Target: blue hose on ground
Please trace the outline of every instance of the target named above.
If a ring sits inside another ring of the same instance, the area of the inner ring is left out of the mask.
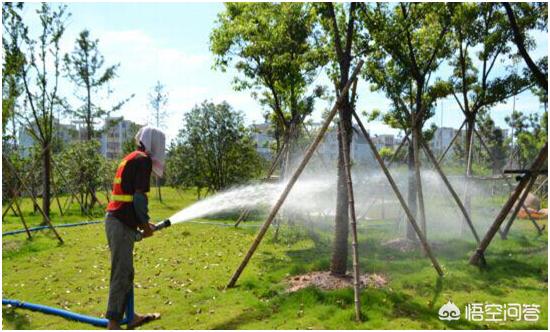
[[[103,222],[102,220],[100,221],[90,221],[75,223],[56,225],[54,225],[55,228],[70,227],[80,226],[84,225],[95,224]],[[27,232],[24,228],[19,230],[8,231],[3,233],[2,232],[2,236],[13,235]],[[37,231],[49,228],[48,224],[43,226],[39,226],[31,228],[29,228],[29,231],[34,232],[32,231]]]
[[[106,328],[108,320],[104,318],[94,317],[76,313],[66,310],[51,307],[44,305],[36,304],[10,299],[2,299],[2,305],[10,305],[14,307],[32,310],[48,314],[54,315],[84,323]],[[128,294],[126,312],[126,316],[120,324],[126,324],[132,321],[134,316],[134,301],[133,290]]]

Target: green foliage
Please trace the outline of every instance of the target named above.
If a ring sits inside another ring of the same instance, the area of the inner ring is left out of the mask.
[[[392,103],[389,111],[382,116],[384,122],[394,128],[407,129],[411,127],[411,114],[415,113],[422,118],[416,120],[422,124],[434,114],[434,107],[437,99],[444,97],[450,93],[449,86],[438,79],[434,80],[430,77],[437,69],[444,58],[448,57],[450,52],[449,41],[449,29],[451,13],[451,6],[441,3],[402,3],[397,6],[380,3],[374,5],[362,5],[360,13],[361,20],[369,32],[361,37],[364,46],[371,40],[373,45],[369,50],[369,57],[362,75],[371,83],[371,91],[383,91]]]
[[[168,115],[167,110],[166,112],[165,107],[168,101],[168,92],[165,91],[166,87],[158,80],[155,85],[151,90],[148,96],[149,104],[151,111],[150,117],[152,122],[156,127],[161,129],[165,127],[166,123],[165,122]]]
[[[67,183],[61,179],[59,174],[55,173],[55,177],[58,189],[65,193],[72,192],[80,195],[84,210],[90,209],[94,203],[91,193],[95,192],[96,188],[100,188],[107,183],[111,183],[113,174],[106,160],[99,152],[100,143],[96,140],[87,140],[68,144],[61,152],[54,157],[59,170],[67,181]]]
[[[526,117],[522,112],[514,111],[510,117],[506,117],[505,120],[512,129],[512,136],[515,141],[515,145],[518,152],[519,166],[522,167],[527,167],[532,163],[547,140],[548,134],[548,111],[544,112],[542,117],[535,113],[530,114]]]
[[[74,85],[83,90],[83,94],[77,94],[78,98],[83,104],[75,109],[65,106],[68,113],[74,118],[81,121],[86,125],[87,133],[87,139],[91,139],[95,136],[94,131],[94,125],[97,119],[109,116],[112,112],[118,111],[133,95],[129,98],[117,103],[113,107],[107,108],[101,107],[96,94],[103,88],[105,88],[116,76],[116,72],[119,65],[113,65],[103,69],[105,63],[104,58],[100,53],[98,48],[99,40],[91,38],[89,30],[83,30],[79,35],[75,42],[75,49],[69,54],[65,54],[64,61],[66,75]]]
[[[233,110],[230,105],[225,102],[220,104],[204,101],[201,105],[197,105],[189,112],[184,115],[183,126],[178,135],[175,142],[169,147],[166,169],[166,178],[169,185],[184,188],[196,187],[199,195],[204,187],[209,191],[216,191],[232,185],[243,183],[261,174],[261,158],[257,153],[249,130],[245,128],[242,114]]]
[[[453,37],[452,44],[457,50],[453,55],[450,64],[453,68],[453,73],[449,81],[452,87],[452,91],[460,107],[467,117],[475,117],[479,111],[485,110],[529,88],[532,84],[527,74],[520,76],[512,70],[508,70],[503,74],[495,76],[495,65],[499,60],[503,63],[506,55],[510,56],[511,50],[509,45],[512,38],[505,12],[500,9],[500,5],[496,3],[463,3],[454,5],[454,13],[452,21]],[[476,67],[470,53],[475,51],[477,62],[481,63],[481,68]]]
[[[380,155],[384,160],[390,160],[394,153],[393,149],[392,149],[388,147],[384,146],[378,151]]]
[[[319,69],[326,61],[325,53],[318,47],[319,32],[315,30],[316,19],[312,5],[305,3],[225,3],[225,10],[218,15],[217,27],[212,31],[210,47],[216,58],[215,67],[224,71],[232,64],[241,75],[234,80],[235,90],[252,90],[252,95],[270,110],[265,114],[266,119],[272,122],[277,131],[289,136],[292,128],[296,129],[313,110],[314,99],[324,93],[322,88],[316,88],[309,96],[305,96],[309,86],[317,76]]]
[[[19,47],[20,39],[20,35],[19,30],[22,23],[21,18],[19,13],[22,9],[24,3],[18,3],[2,2],[2,22],[4,30],[2,36],[3,53],[2,76],[2,124],[3,140],[6,135],[6,127],[8,120],[12,119],[15,125],[15,111],[18,99],[23,93],[23,87],[21,79],[22,72],[25,59]],[[12,135],[17,134],[13,131]]]

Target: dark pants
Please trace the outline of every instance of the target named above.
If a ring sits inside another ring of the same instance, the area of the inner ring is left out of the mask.
[[[106,318],[112,320],[121,321],[123,317],[129,296],[133,289],[134,274],[133,259],[133,251],[135,236],[135,231],[130,228],[112,216],[106,215],[105,226],[108,243],[111,254],[111,265],[110,284],[108,304]],[[127,315],[133,315],[133,313],[127,313]]]

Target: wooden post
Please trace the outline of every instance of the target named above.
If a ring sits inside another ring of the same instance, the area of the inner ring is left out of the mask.
[[[71,194],[77,201],[79,204],[82,210],[85,211],[86,215],[90,217],[90,218],[94,218],[93,217],[90,210],[89,212],[87,208],[86,210],[83,202],[79,199],[77,194],[73,191],[67,180],[61,170],[60,170],[52,159],[52,168],[57,171],[60,177]]]
[[[50,219],[49,218],[38,204],[35,196],[33,192],[29,190],[29,188],[25,186],[23,189],[28,190],[31,194],[31,199],[36,206],[37,208],[44,218],[44,219],[50,228],[54,233],[58,239],[58,241],[62,244],[63,244],[63,240],[62,239],[55,228],[53,226]],[[23,184],[20,177],[17,172],[15,168],[8,159],[4,156],[3,157],[2,155],[3,161],[10,169],[19,182]]]
[[[339,125],[339,132],[342,144],[344,160],[344,166],[348,196],[348,209],[350,216],[351,223],[352,243],[353,267],[354,289],[355,315],[356,321],[361,321],[360,300],[360,274],[359,270],[358,247],[356,213],[355,214],[354,196],[351,172],[351,164],[349,158],[348,139],[343,131],[343,125],[340,118]],[[354,89],[357,83],[356,79],[354,83]]]
[[[28,237],[30,239],[32,238],[31,234],[29,230],[26,222],[22,212],[20,208],[19,204],[17,201],[17,199],[15,199],[13,205],[15,205],[15,207],[20,218],[22,222]],[[18,195],[18,194],[14,189],[12,192],[14,197],[17,197]]]
[[[373,142],[357,114],[354,111],[353,115],[368,143],[375,157],[383,171],[394,192],[407,216],[421,243],[425,252],[431,261],[439,276],[443,276],[444,274],[442,269],[434,255],[424,235],[420,229],[415,219],[405,201],[388,169],[379,154]]]
[[[464,206],[461,201],[458,195],[450,183],[434,156],[429,147],[424,140],[420,140],[426,154],[432,163],[434,167],[446,186],[464,216],[465,220],[467,224],[471,230],[478,245],[479,245],[480,241],[479,237],[477,233],[470,217]]]
[[[398,147],[390,159],[387,166],[388,168],[392,165],[396,158],[396,157],[402,148],[408,140],[408,138],[410,134],[410,132],[406,132]]]
[[[280,197],[271,210],[266,220],[260,229],[247,253],[225,288],[230,288],[235,286],[236,282],[260,243],[276,215],[289,194],[292,188],[298,179],[307,164],[311,158],[314,152],[338,111],[342,99],[346,96],[351,84],[355,79],[363,65],[364,61],[360,60],[350,78],[342,90],[340,95],[332,109],[316,136],[314,140],[308,148],[301,162],[290,178],[285,188]]]
[[[542,235],[542,230],[536,221],[532,216],[525,205],[524,200],[521,200],[521,205],[525,210],[532,224],[533,224],[537,231],[539,235]],[[483,138],[480,134],[476,129],[474,126],[474,132],[478,138],[481,144],[494,162],[495,160],[494,156],[493,155],[488,147],[485,143]],[[506,239],[507,235],[507,231],[506,230],[502,231],[501,232],[499,228],[499,232],[501,236],[501,238]],[[504,179],[508,185],[512,188],[513,188],[513,186],[508,178],[504,177]]]
[[[502,235],[504,239],[506,239],[509,231],[515,219],[521,208],[523,208],[527,211],[528,211],[524,204],[525,200],[527,197],[529,193],[537,178],[537,173],[533,174],[532,173],[529,183],[527,184],[516,205],[514,208],[513,212],[509,219],[509,220],[504,229]]]
[[[445,150],[437,160],[438,164],[442,164],[441,163],[447,153],[453,145],[456,140],[459,136],[462,129],[466,123],[466,120],[464,120],[462,124],[459,128],[449,144]]]
[[[511,209],[523,190],[527,185],[532,175],[526,174],[521,180],[516,189],[512,195],[505,204],[497,216],[494,222],[489,229],[484,237],[475,253],[470,258],[469,262],[473,265],[480,265],[485,264],[484,253]],[[544,146],[540,151],[536,159],[533,163],[530,169],[535,172],[543,166],[547,158],[547,153],[548,143],[546,142]]]

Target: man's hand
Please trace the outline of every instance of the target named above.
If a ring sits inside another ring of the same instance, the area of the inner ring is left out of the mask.
[[[152,236],[154,232],[155,228],[154,224],[150,223],[147,223],[142,227],[143,231],[143,237],[146,238]]]

